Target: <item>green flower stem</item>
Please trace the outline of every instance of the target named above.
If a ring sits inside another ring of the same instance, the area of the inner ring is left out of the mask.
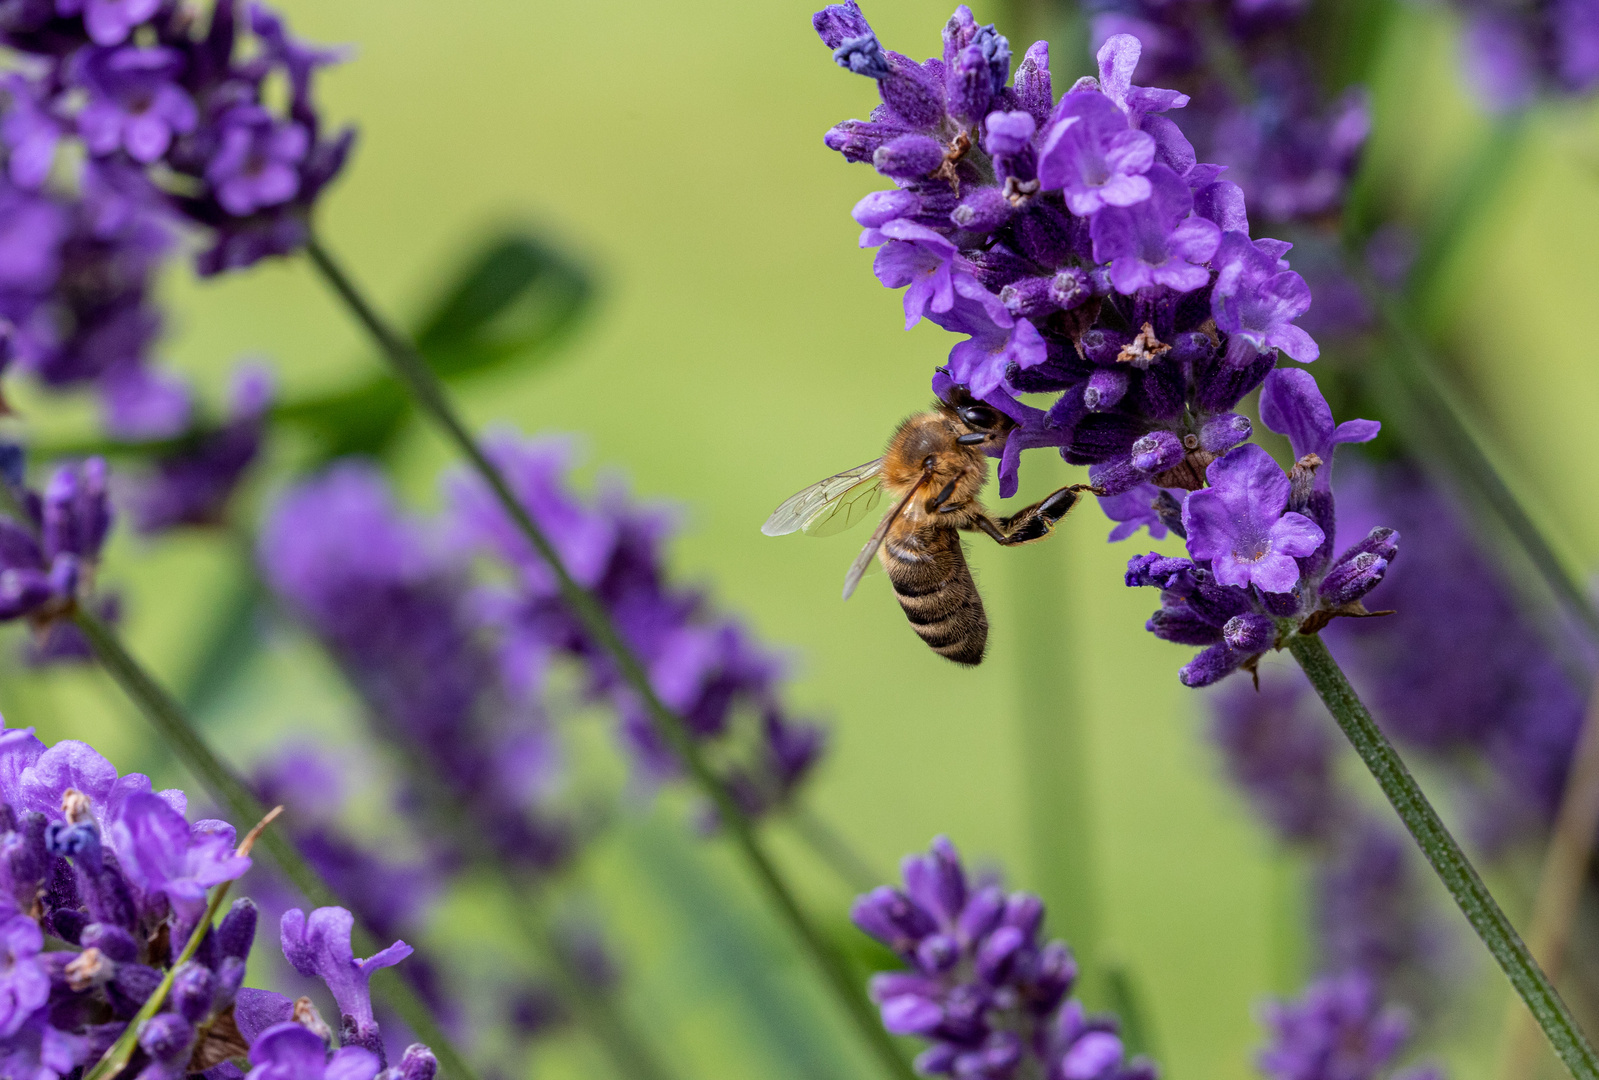
[[[763,845],[754,826],[710,766],[682,720],[659,700],[640,661],[627,646],[601,604],[574,580],[545,535],[458,416],[445,391],[412,342],[386,323],[314,233],[307,245],[307,255],[329,285],[365,329],[420,406],[487,483],[513,523],[556,577],[562,598],[596,643],[612,657],[621,676],[640,697],[655,729],[719,812],[720,820],[775,909],[816,964],[831,990],[887,1070],[902,1080],[912,1080],[914,1073],[884,1028],[844,960],[809,920]]]
[[[1437,814],[1392,746],[1376,725],[1319,636],[1295,635],[1288,640],[1289,650],[1370,771],[1462,911],[1527,1006],[1559,1057],[1577,1080],[1599,1080],[1599,1060],[1564,1003]]]
[[[211,795],[235,821],[257,821],[264,816],[264,807],[233,770],[214,753],[178,704],[130,654],[113,631],[81,606],[72,616],[101,664],[129,697],[137,703],[150,723]],[[424,1043],[428,1044],[439,1061],[443,1075],[458,1080],[476,1080],[476,1074],[446,1036],[428,1008],[408,985],[391,970],[384,970],[373,979],[373,990]],[[313,907],[337,906],[340,900],[302,856],[282,830],[266,829],[257,843]],[[352,932],[352,944],[357,955],[371,955],[380,946],[358,921]]]

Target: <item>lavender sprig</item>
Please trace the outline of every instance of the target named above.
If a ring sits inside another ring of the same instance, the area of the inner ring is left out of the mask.
[[[857,898],[850,912],[853,923],[900,956],[908,970],[874,975],[870,985],[886,1031],[925,1039],[930,1044],[917,1060],[917,1070],[926,1076],[948,1075],[962,1080],[1009,1080],[1013,1077],[1039,1076],[1062,1080],[1156,1080],[1155,1065],[1142,1057],[1127,1061],[1115,1017],[1090,1015],[1069,995],[1078,975],[1077,964],[1064,941],[1039,941],[1045,906],[1035,895],[1019,892],[1007,895],[996,885],[971,882],[954,847],[946,837],[937,837],[928,854],[908,856],[902,862],[904,889],[883,886]]]
[[[183,763],[202,783],[214,799],[240,820],[261,819],[264,808],[234,771],[215,754],[186,713],[124,647],[113,631],[81,606],[72,616],[100,663],[133,701]],[[412,1030],[425,1040],[443,1061],[450,1076],[471,1080],[477,1075],[436,1022],[430,1010],[407,984],[396,978],[384,978],[378,992]],[[309,901],[319,907],[337,907],[337,898],[291,842],[269,830],[261,837],[261,846],[284,874]],[[353,930],[355,948],[366,953],[377,948],[364,927],[358,925]]]
[[[200,780],[214,800],[238,820],[262,820],[266,810],[232,769],[214,752],[182,708],[123,646],[116,633],[83,604],[73,604],[63,612],[82,634],[93,654],[185,765]],[[427,1040],[446,1062],[452,1075],[471,1080],[476,1076],[411,989],[397,980],[385,980],[382,993],[411,1029]],[[338,903],[332,892],[288,840],[270,829],[260,838],[262,847],[301,893],[320,907],[331,907]],[[20,497],[8,479],[0,479],[0,512],[26,531],[35,519],[26,508],[30,501]],[[374,947],[363,927],[355,927],[357,946],[365,951]],[[34,532],[35,544],[42,534]]]
[[[790,886],[778,870],[737,798],[710,766],[683,719],[663,704],[640,661],[626,644],[602,604],[575,580],[551,542],[519,499],[501,469],[492,462],[456,412],[445,391],[414,345],[386,322],[313,231],[305,249],[315,268],[369,335],[420,406],[479,474],[523,537],[554,576],[559,596],[598,646],[614,660],[618,674],[638,696],[658,737],[669,747],[714,806],[740,852],[760,882],[770,902],[818,966],[829,987],[890,1074],[909,1080],[913,1073],[872,1015],[870,1007],[855,987],[846,964],[802,910]]]

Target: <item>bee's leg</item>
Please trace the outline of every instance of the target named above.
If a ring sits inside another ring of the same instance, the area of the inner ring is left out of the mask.
[[[951,480],[935,495],[929,498],[925,504],[926,512],[930,513],[940,510],[954,492],[957,484],[957,480]]]
[[[1050,533],[1058,521],[1070,511],[1080,498],[1080,492],[1094,490],[1091,485],[1070,485],[1055,492],[1040,501],[1010,516],[994,522],[985,519],[977,525],[1004,546],[1016,546],[1042,539]]]

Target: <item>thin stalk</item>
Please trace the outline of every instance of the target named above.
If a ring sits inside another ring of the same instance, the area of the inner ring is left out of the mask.
[[[485,481],[513,523],[557,579],[561,597],[591,637],[612,658],[623,680],[639,695],[654,728],[719,812],[720,820],[780,916],[816,964],[829,987],[888,1071],[903,1080],[912,1080],[914,1073],[885,1029],[844,961],[809,920],[757,835],[755,827],[708,764],[684,722],[660,701],[640,661],[624,642],[601,603],[575,581],[545,535],[459,417],[444,390],[412,343],[383,319],[314,233],[305,249],[314,266],[367,332],[425,413],[441,429]]]
[[[1472,926],[1525,1003],[1559,1057],[1577,1080],[1599,1080],[1599,1060],[1566,1006],[1431,805],[1393,747],[1374,722],[1319,636],[1293,635],[1288,642],[1289,649]]]
[[[1530,950],[1551,980],[1559,979],[1599,825],[1599,682],[1591,693],[1582,730],[1543,861],[1527,940]],[[1537,1033],[1524,1012],[1511,1002],[1505,1018],[1498,1075],[1503,1080],[1517,1080],[1532,1074],[1537,1050]]]
[[[834,826],[805,805],[795,805],[784,816],[796,834],[829,869],[847,886],[860,892],[867,892],[884,883],[885,877],[874,868]]]
[[[127,695],[137,703],[146,718],[221,807],[236,821],[261,820],[265,809],[235,772],[214,753],[178,704],[123,646],[116,634],[95,616],[79,607],[72,616],[102,666]],[[373,981],[374,991],[422,1041],[431,1046],[445,1076],[461,1080],[476,1080],[476,1075],[408,983],[390,971],[382,971]],[[313,907],[338,906],[340,901],[281,830],[268,830],[260,837],[260,847]],[[355,953],[366,955],[376,952],[379,945],[359,922],[351,933]]]

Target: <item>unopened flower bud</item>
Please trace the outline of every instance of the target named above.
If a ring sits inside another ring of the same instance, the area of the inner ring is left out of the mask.
[[[919,995],[907,994],[885,1000],[881,1003],[881,1016],[884,1027],[892,1034],[903,1035],[923,1035],[931,1033],[944,1019],[944,1012],[937,1003]]]
[[[916,212],[920,205],[920,199],[914,193],[898,189],[872,192],[860,200],[851,211],[852,217],[860,225],[867,228],[879,228],[891,221],[908,216]]]
[[[1223,643],[1207,648],[1198,654],[1179,671],[1179,678],[1183,685],[1194,688],[1210,685],[1236,670],[1248,656]]]
[[[1389,560],[1371,552],[1363,552],[1346,561],[1342,561],[1333,567],[1323,580],[1319,590],[1320,597],[1327,606],[1336,607],[1358,600],[1381,582],[1389,565]]]
[[[1147,473],[1157,473],[1173,468],[1183,459],[1185,452],[1182,439],[1173,432],[1163,429],[1148,433],[1136,441],[1131,448],[1131,459],[1134,466]]]
[[[1228,645],[1242,652],[1249,653],[1263,652],[1275,641],[1276,629],[1274,621],[1268,616],[1257,613],[1245,613],[1232,618],[1223,626],[1223,636]]]
[[[955,964],[960,956],[960,947],[954,939],[944,934],[935,934],[926,938],[917,946],[916,953],[917,964],[925,971],[931,973],[943,972]]]
[[[1103,411],[1113,408],[1126,393],[1129,383],[1128,373],[1124,369],[1106,368],[1098,368],[1091,375],[1083,391],[1083,402],[1088,411]],[[1144,469],[1144,464],[1135,457],[1135,464]],[[1135,455],[1139,452],[1135,445]]]
[[[1105,1075],[1121,1061],[1124,1052],[1122,1043],[1116,1035],[1109,1032],[1095,1030],[1083,1034],[1071,1047],[1063,1058],[1059,1067],[1059,1076],[1064,1080],[1094,1080]]]
[[[886,77],[890,72],[889,64],[874,34],[869,30],[864,34],[843,40],[833,51],[834,62],[847,70],[877,80]]]
[[[210,1013],[217,988],[216,978],[206,966],[194,960],[189,960],[174,975],[170,995],[174,1008],[192,1023],[199,1023]]]
[[[1091,298],[1094,293],[1093,285],[1084,271],[1077,268],[1068,268],[1058,272],[1051,280],[1051,294],[1056,304],[1063,310],[1071,310]]]
[[[1008,157],[1020,154],[1031,148],[1031,141],[1037,130],[1036,121],[1027,112],[993,112],[986,118],[983,148],[991,155],[998,157]]]
[[[975,187],[966,194],[950,216],[951,221],[959,228],[975,232],[993,232],[1004,226],[1014,211],[1012,204],[998,188],[989,186]]]
[[[982,979],[992,985],[996,985],[1004,981],[1017,954],[1026,942],[1023,932],[1012,926],[1001,926],[979,947],[976,959],[977,972]]]
[[[924,178],[942,165],[945,157],[944,147],[936,140],[926,135],[902,135],[884,144],[873,154],[873,164],[877,171],[892,178],[902,180],[915,180]]]
[[[1252,427],[1248,418],[1236,413],[1224,413],[1207,422],[1199,431],[1199,446],[1206,451],[1218,456],[1250,438]]]
[[[1162,525],[1182,539],[1186,539],[1187,532],[1182,520],[1182,504],[1167,490],[1161,489],[1153,504],[1153,508]]]
[[[438,1070],[437,1060],[430,1048],[418,1042],[407,1047],[397,1068],[398,1080],[433,1080]]]
[[[138,1044],[152,1059],[165,1065],[170,1065],[187,1060],[194,1038],[194,1029],[188,1021],[177,1013],[160,1013],[146,1021],[139,1031]]]

